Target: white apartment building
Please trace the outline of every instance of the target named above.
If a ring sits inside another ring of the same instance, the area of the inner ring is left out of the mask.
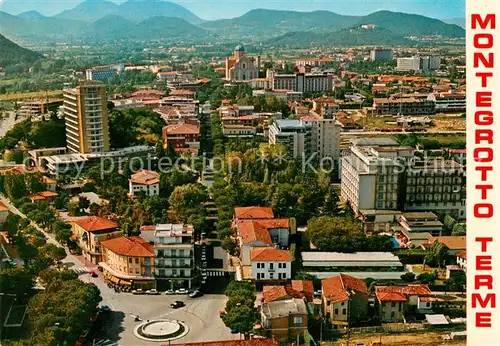
[[[279,143],[284,146],[287,152],[290,157],[308,157],[312,151],[312,126],[300,120],[284,119],[275,120],[269,128],[269,144],[275,145]]]
[[[399,180],[399,176],[404,170],[406,166],[405,162],[414,156],[414,149],[410,147],[363,147],[354,145],[350,148],[350,152],[341,158],[341,196],[349,203],[356,214],[361,210],[373,210],[377,209],[388,210],[399,210],[398,197],[400,191]]]
[[[254,248],[251,252],[251,265],[252,269],[251,274],[251,278],[257,280],[291,280],[291,272],[292,256],[290,251],[277,249],[273,247],[266,247],[264,248]]]
[[[194,274],[194,247],[192,240],[194,230],[192,225],[184,224],[158,224],[154,232],[155,276],[157,280],[157,286],[172,289],[179,283],[184,287],[191,288],[191,284]]]
[[[411,72],[409,71],[417,72],[426,71],[439,70],[441,66],[441,58],[437,56],[422,56],[416,55],[412,57],[398,58],[397,61],[397,71],[406,71]]]
[[[133,196],[143,192],[148,196],[158,196],[160,188],[160,174],[156,172],[146,170],[142,170],[132,175],[129,181],[129,195]]]
[[[267,70],[267,76],[270,85],[273,90],[291,90],[304,93],[321,92],[327,92],[332,90],[333,86],[333,79],[334,75],[329,73],[306,73],[284,74],[278,74],[271,70]]]

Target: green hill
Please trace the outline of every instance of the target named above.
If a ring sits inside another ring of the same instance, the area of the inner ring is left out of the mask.
[[[2,52],[0,55],[0,66],[3,67],[10,65],[19,64],[30,63],[42,57],[40,54],[27,49],[21,47],[8,39],[4,36],[0,34],[0,51]]]
[[[396,35],[387,30],[379,28],[372,29],[350,28],[320,33],[310,32],[291,32],[284,35],[273,38],[264,43],[270,46],[307,47],[311,45],[350,45],[354,46],[369,45],[404,45],[410,42],[403,37]]]
[[[198,38],[203,39],[207,34],[206,30],[189,23],[181,18],[173,17],[152,17],[141,22],[128,31],[127,36],[131,38],[146,39],[164,39],[187,38]]]

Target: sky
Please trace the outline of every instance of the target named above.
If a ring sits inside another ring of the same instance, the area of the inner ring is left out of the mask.
[[[465,0],[395,0],[391,1],[371,0],[271,0],[267,1],[257,0],[253,1],[245,0],[170,0],[185,7],[201,18],[208,20],[237,17],[253,9],[259,8],[302,11],[327,10],[341,14],[350,15],[365,15],[380,10],[387,10],[419,14],[439,19],[460,18],[465,17]],[[45,15],[53,15],[73,7],[83,0],[0,0],[0,10],[13,14],[17,14],[29,10],[35,10]],[[117,3],[123,2],[123,0],[110,0]]]

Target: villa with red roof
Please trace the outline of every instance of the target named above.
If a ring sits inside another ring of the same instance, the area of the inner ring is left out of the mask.
[[[424,312],[432,312],[432,302],[433,300],[431,292],[428,286],[423,284],[412,284],[405,286],[375,286],[375,305],[379,315],[381,322],[399,322],[403,321],[404,313],[409,307],[413,306],[418,310]]]
[[[103,250],[101,244],[102,241],[122,236],[123,232],[118,229],[118,224],[115,222],[103,217],[95,216],[92,216],[72,222],[72,231],[78,245],[81,249],[84,257],[89,261],[96,264],[102,261],[102,254]]]
[[[335,330],[342,326],[347,327],[348,321],[351,323],[355,320],[362,320],[367,316],[369,292],[364,280],[344,274],[339,275],[322,280],[322,308],[323,314],[332,325]]]
[[[271,208],[267,207],[239,207],[235,209],[235,217],[233,221],[233,227],[236,231],[237,235],[237,242],[240,248],[240,255],[243,265],[250,265],[250,252],[253,247],[267,247],[277,245],[281,247],[288,247],[289,243],[290,226],[290,219],[282,218],[274,218],[274,214]]]
[[[129,182],[129,195],[133,196],[143,192],[148,196],[158,196],[160,188],[160,174],[154,171],[143,170],[131,175]]]
[[[176,152],[182,152],[189,151],[195,153],[197,153],[200,145],[199,140],[200,126],[199,124],[185,123],[177,123],[163,127],[162,131],[163,141],[164,148],[167,148],[171,144],[174,148]]]
[[[260,281],[263,280],[287,280],[291,279],[291,272],[292,256],[289,250],[281,250],[274,247],[259,247],[251,249],[250,262],[251,260],[251,271],[249,279]]]

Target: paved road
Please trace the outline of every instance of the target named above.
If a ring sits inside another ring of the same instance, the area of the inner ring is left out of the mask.
[[[207,295],[193,300],[185,295],[160,296],[134,295],[130,293],[118,293],[108,287],[102,278],[101,273],[96,271],[100,276],[94,279],[88,273],[88,269],[82,256],[74,256],[66,250],[67,256],[63,261],[67,267],[83,274],[79,276],[82,281],[94,283],[100,290],[102,298],[102,305],[108,305],[112,310],[108,327],[105,334],[99,336],[95,341],[95,345],[118,345],[129,346],[158,345],[165,344],[165,342],[147,342],[136,338],[133,333],[134,327],[139,323],[134,321],[136,315],[145,320],[161,318],[169,318],[183,321],[189,326],[189,332],[183,337],[175,341],[180,342],[195,342],[238,339],[239,335],[232,334],[219,317],[218,311],[223,310],[227,299],[225,295]],[[26,216],[13,206],[5,196],[0,195],[0,199],[10,211],[26,219]],[[47,242],[61,246],[52,236],[36,224],[31,224],[47,236]],[[183,300],[187,306],[176,310],[171,308],[170,304],[176,300]]]
[[[20,122],[27,118],[25,118],[20,116],[16,120],[15,117],[16,113],[13,111],[6,111],[7,115],[2,119],[0,121],[0,138],[4,136],[7,131],[12,128],[15,124]]]

